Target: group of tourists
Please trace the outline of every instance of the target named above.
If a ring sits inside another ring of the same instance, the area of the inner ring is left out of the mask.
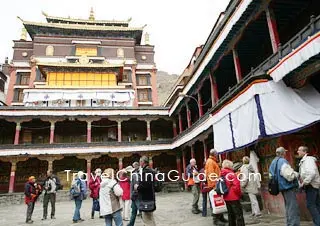
[[[47,171],[46,179],[41,184],[37,183],[36,184],[36,179],[34,176],[30,176],[26,184],[25,185],[24,194],[25,192],[25,202],[27,205],[26,223],[28,224],[32,224],[33,220],[31,219],[33,212],[35,203],[42,192],[43,194],[44,192],[43,201],[43,216],[42,220],[46,220],[47,219],[48,207],[49,201],[51,204],[51,216],[50,214],[51,219],[55,219],[55,208],[56,196],[56,192],[62,188],[59,178],[53,174],[51,170]]]
[[[261,176],[258,172],[258,168],[256,162],[250,160],[249,156],[244,156],[239,167],[231,161],[227,159],[223,160],[221,165],[217,160],[218,154],[216,150],[212,149],[209,157],[204,164],[204,169],[198,170],[195,159],[191,159],[189,164],[186,169],[186,173],[188,177],[188,185],[191,189],[193,197],[191,213],[196,214],[202,213],[202,216],[207,216],[207,200],[208,194],[215,197],[221,195],[225,203],[228,220],[224,218],[223,213],[213,214],[213,225],[219,225],[240,226],[245,225],[243,214],[242,206],[240,202],[243,193],[248,194],[250,200],[252,213],[251,218],[258,218],[262,217],[257,197],[259,193]],[[295,172],[288,162],[285,158],[286,149],[282,147],[276,148],[276,157],[272,162],[269,169],[270,182],[269,183],[269,190],[270,194],[275,195],[282,193],[285,203],[287,225],[296,226],[300,226],[300,213],[296,195],[299,189],[304,189],[306,194],[307,207],[312,217],[315,226],[320,226],[320,199],[319,194],[320,180],[319,171],[316,162],[316,158],[309,155],[308,147],[300,146],[297,152],[299,157],[301,158],[299,166],[299,172]],[[210,204],[211,210],[215,213],[214,209],[215,207],[214,198],[210,196]],[[202,193],[202,211],[199,210],[198,204],[200,193]]]
[[[149,167],[149,161],[148,157],[144,156],[140,158],[140,163],[136,162],[117,173],[112,168],[108,168],[103,171],[99,168],[95,170],[95,175],[91,177],[89,182],[90,196],[92,199],[92,205],[91,218],[94,219],[95,212],[99,212],[99,217],[105,219],[106,226],[111,226],[113,221],[116,226],[123,226],[123,221],[128,221],[127,226],[134,226],[138,213],[141,215],[144,225],[156,226],[153,214],[156,208],[155,201],[155,192],[154,185],[155,171]],[[77,223],[85,220],[80,217],[80,211],[82,202],[86,197],[87,192],[85,180],[83,180],[84,173],[80,171],[77,175],[71,186],[70,193],[75,202],[75,210],[72,222]],[[131,204],[131,217],[130,214],[130,202]]]
[[[111,226],[114,220],[115,226],[123,226],[123,220],[128,222],[127,226],[134,226],[137,215],[141,215],[144,225],[152,226],[156,225],[153,214],[156,209],[155,196],[155,173],[157,172],[149,167],[149,161],[148,157],[144,156],[140,158],[140,162],[134,162],[132,165],[125,168],[116,173],[114,169],[108,168],[103,171],[100,168],[96,169],[87,186],[86,176],[84,172],[80,171],[76,173],[72,182],[70,190],[70,195],[75,204],[75,208],[73,218],[73,223],[78,223],[84,221],[80,213],[82,203],[87,197],[88,190],[90,189],[90,196],[92,200],[91,218],[94,219],[95,212],[99,212],[99,217],[105,219],[105,226]],[[40,194],[44,192],[43,203],[43,220],[47,220],[48,204],[51,201],[51,219],[55,219],[55,209],[56,193],[61,187],[59,179],[48,170],[47,177],[43,183],[37,184],[34,176],[31,176],[25,186],[25,201],[27,205],[27,216],[26,223],[30,224],[34,223],[31,218],[33,213],[34,205]],[[130,214],[130,202],[131,204],[131,217]]]
[[[243,193],[247,193],[251,202],[252,218],[258,218],[262,216],[257,199],[259,193],[261,176],[259,178],[257,164],[247,156],[243,157],[240,167],[229,160],[218,161],[218,152],[213,148],[201,171],[197,167],[195,158],[191,160],[185,171],[189,178],[188,184],[191,188],[193,199],[191,213],[196,214],[202,213],[203,217],[207,216],[207,200],[209,194],[213,218],[213,225],[241,226],[245,224],[242,207],[240,200]],[[104,170],[96,169],[88,184],[91,191],[92,205],[91,218],[93,219],[96,211],[100,212],[99,217],[105,219],[106,226],[110,226],[114,220],[116,226],[123,226],[123,220],[128,222],[127,226],[134,226],[137,215],[140,211],[144,225],[151,226],[156,225],[153,214],[156,209],[155,196],[156,171],[150,168],[148,157],[142,156],[139,161],[118,172],[121,178],[117,180],[115,172],[111,167]],[[300,226],[300,212],[296,196],[299,189],[304,189],[306,194],[307,207],[312,217],[315,226],[320,226],[320,195],[319,191],[320,183],[319,171],[316,163],[317,159],[309,155],[308,147],[302,146],[297,149],[297,154],[301,158],[298,173],[293,169],[285,158],[286,149],[282,147],[276,148],[276,156],[269,168],[269,192],[273,195],[283,194],[285,205],[287,225],[294,226]],[[43,204],[43,220],[47,220],[48,203],[51,202],[51,219],[55,219],[55,209],[56,193],[61,187],[60,180],[48,170],[47,177],[43,183],[37,185],[35,177],[31,176],[25,186],[25,202],[27,206],[27,214],[26,223],[34,223],[31,219],[35,203],[41,193],[44,193]],[[83,221],[80,215],[82,201],[87,198],[87,185],[84,172],[78,171],[71,185],[70,194],[75,203],[75,209],[73,219],[74,224]],[[225,207],[225,211],[214,211],[216,207],[213,197],[222,197]],[[203,200],[201,212],[198,205],[200,193],[202,193]],[[224,212],[228,214],[228,220],[224,218]],[[131,204],[131,215],[130,212],[130,202]]]

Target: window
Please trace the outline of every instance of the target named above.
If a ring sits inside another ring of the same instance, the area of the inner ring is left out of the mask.
[[[49,86],[54,87],[73,86],[88,87],[93,86],[97,87],[116,86],[117,84],[117,79],[115,74],[114,73],[106,72],[49,72],[48,74],[47,81]]]
[[[139,83],[138,81],[139,85],[140,85],[144,86],[142,85],[148,85],[147,78],[146,76],[139,76]]]
[[[17,77],[16,84],[19,85],[29,85],[30,77],[30,73],[28,72],[19,72],[18,74],[17,72]]]
[[[122,58],[124,58],[124,50],[122,48],[118,48],[117,51],[117,57]]]
[[[149,98],[148,97],[148,91],[146,90],[141,90],[139,93],[139,101],[143,102],[147,102]]]
[[[15,89],[14,92],[14,97],[13,101],[16,102],[23,102],[24,96],[23,89]]]
[[[52,45],[48,45],[50,46],[47,46],[46,51],[46,56],[53,56],[54,54],[54,47]]]
[[[129,79],[130,71],[125,71],[123,72],[123,76],[122,80],[125,82],[129,82]]]
[[[85,106],[86,102],[85,100],[77,100],[76,105],[78,107],[80,107]]]
[[[88,47],[78,46],[76,47],[76,51],[75,55],[78,56],[97,56],[97,47]]]

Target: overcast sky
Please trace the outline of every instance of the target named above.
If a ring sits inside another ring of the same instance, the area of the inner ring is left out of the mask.
[[[22,23],[17,18],[19,15],[23,20],[43,22],[46,20],[40,11],[43,11],[52,16],[58,16],[88,19],[90,8],[94,8],[96,19],[116,19],[120,20],[132,17],[131,26],[140,26],[147,24],[146,30],[150,35],[150,43],[155,46],[156,53],[155,58],[158,70],[162,70],[172,73],[181,74],[184,69],[187,65],[196,46],[203,44],[206,40],[220,12],[224,11],[229,1],[230,0],[27,0],[9,0],[1,3],[1,7],[0,22],[2,31],[0,37],[0,62],[4,61],[5,55],[12,59],[12,40],[20,38]]]

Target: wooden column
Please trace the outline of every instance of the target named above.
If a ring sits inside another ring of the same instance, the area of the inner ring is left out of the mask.
[[[147,126],[147,140],[151,141],[151,125],[150,127],[151,120],[146,120]]]
[[[214,106],[217,102],[219,100],[218,89],[216,81],[213,75],[209,74],[209,76],[211,87],[211,96],[212,106]]]
[[[87,184],[89,187],[89,184],[91,176],[91,163],[92,159],[98,158],[102,156],[100,155],[91,155],[87,154],[83,155],[82,154],[80,155],[75,156],[80,159],[85,159],[87,163],[87,173],[86,171],[87,175],[86,173],[87,177]]]
[[[182,116],[180,111],[178,115],[179,123],[179,133],[181,134],[183,131],[183,129]]]
[[[187,174],[186,169],[187,165],[186,164],[186,160],[185,151],[182,150],[182,154],[183,166],[183,170],[184,178],[186,179],[188,175]],[[187,182],[186,181],[184,184],[185,186],[186,191],[188,187]]]
[[[21,122],[16,122],[16,129],[15,134],[14,145],[18,145],[19,143],[20,134],[21,128]]]
[[[242,79],[243,78],[242,75],[240,61],[238,55],[238,53],[236,49],[234,49],[232,50],[233,54],[233,58],[236,75],[236,77],[238,84]]]
[[[191,158],[195,158],[195,154],[194,145],[191,145]]]
[[[119,170],[122,170],[123,168],[123,158],[122,157],[118,157],[118,164]]]
[[[91,143],[91,139],[92,133],[91,128],[92,130],[92,121],[89,121],[88,119],[87,124],[87,143]]]
[[[173,137],[176,137],[177,135],[177,126],[175,120],[173,122]]]
[[[188,104],[186,104],[186,107],[187,111],[186,109],[187,115],[187,122],[188,128],[190,128],[192,124],[191,119],[191,112],[188,106]]]
[[[180,179],[182,174],[181,169],[181,158],[180,153],[178,153],[176,155],[176,159],[177,169]]]
[[[269,32],[270,37],[271,41],[272,48],[274,53],[278,51],[278,47],[280,43],[280,41],[277,26],[276,18],[274,13],[272,9],[268,7],[266,10],[266,15]]]
[[[198,91],[198,101],[199,115],[199,119],[202,115],[203,117],[203,104],[202,97],[199,89]]]
[[[55,125],[56,121],[50,121],[51,124],[50,129],[50,142],[48,143],[53,144],[54,143],[54,139]]]
[[[48,163],[48,169],[46,170],[51,171],[53,171],[53,162],[56,160],[60,160],[64,158],[64,156],[60,155],[49,156],[43,155],[45,156],[41,155],[36,157],[38,158],[38,159],[42,161],[47,161]]]
[[[122,140],[122,121],[121,120],[117,120],[118,135],[118,142],[121,142]]]
[[[153,158],[152,160],[153,156],[149,156],[149,167],[152,168],[153,168]]]
[[[10,176],[9,187],[9,191],[7,192],[12,193],[14,192],[15,177],[16,167],[17,161],[13,161],[15,160],[11,161],[11,169]]]
[[[208,158],[208,152],[207,143],[206,145],[205,139],[201,142],[203,142],[203,146],[204,156],[205,162]]]
[[[10,162],[11,164],[10,177],[9,182],[9,186],[8,191],[9,193],[13,193],[14,191],[15,180],[15,176],[17,168],[17,163],[21,161],[25,161],[29,158],[27,157],[0,157],[0,160],[4,162]]]

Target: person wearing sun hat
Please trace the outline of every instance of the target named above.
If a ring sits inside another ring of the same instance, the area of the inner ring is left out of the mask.
[[[34,176],[30,176],[28,179],[28,180],[25,185],[24,193],[25,195],[25,202],[27,206],[26,222],[27,224],[31,224],[33,223],[32,216],[34,208],[35,203],[37,199],[41,192],[41,187],[34,182],[36,182],[36,178]]]

